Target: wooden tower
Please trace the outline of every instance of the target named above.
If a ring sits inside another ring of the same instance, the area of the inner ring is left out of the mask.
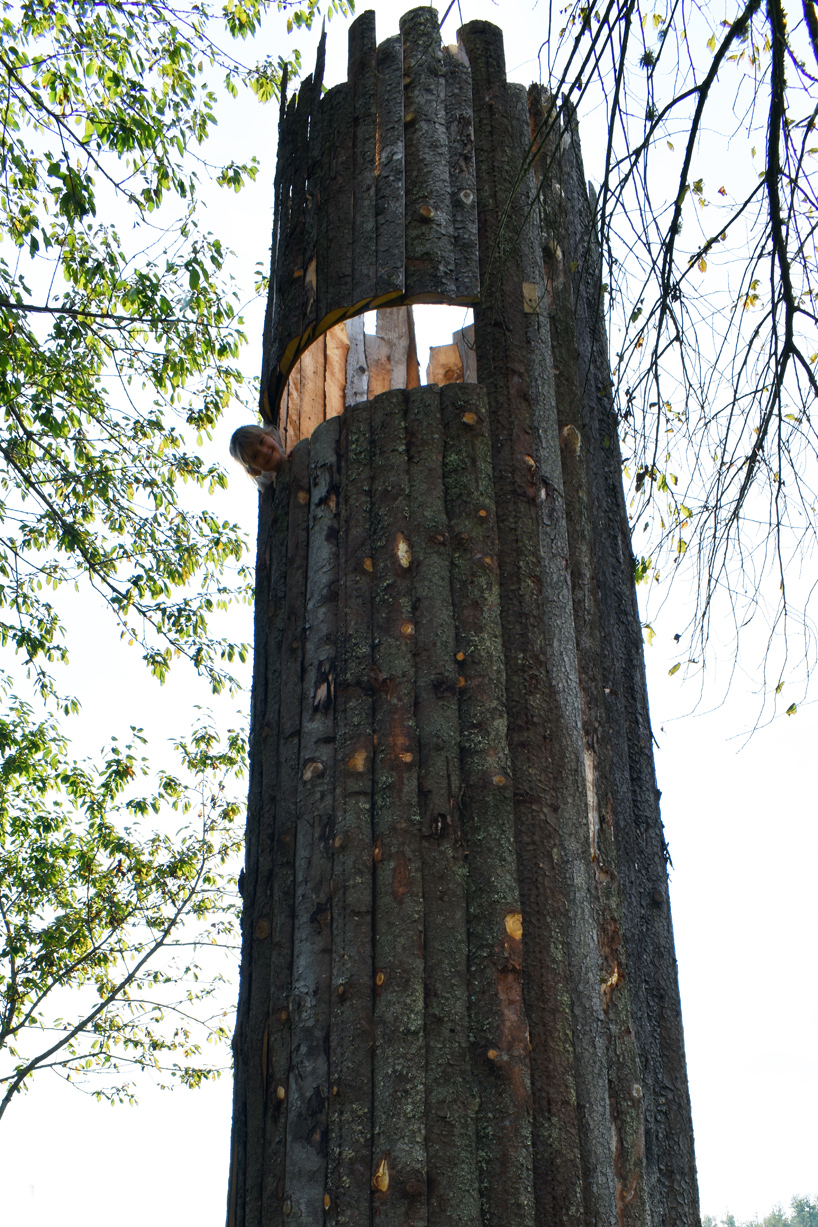
[[[695,1227],[699,1214],[679,998],[632,560],[602,313],[599,252],[574,120],[561,118],[545,93],[506,82],[502,32],[485,22],[466,24],[455,47],[441,47],[436,11],[419,7],[402,18],[399,34],[378,45],[371,11],[349,27],[349,81],[322,93],[323,40],[315,72],[281,108],[270,297],[265,328],[262,412],[296,445],[287,469],[260,500],[250,785],[228,1227],[415,1225],[432,1227]],[[411,303],[473,304],[475,325],[432,352],[430,384],[420,386]],[[376,335],[365,335],[363,311],[378,309]]]

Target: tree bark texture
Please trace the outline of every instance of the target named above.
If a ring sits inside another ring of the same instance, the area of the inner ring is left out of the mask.
[[[574,120],[558,122],[549,96],[507,82],[500,30],[478,21],[461,30],[457,49],[441,49],[434,10],[417,9],[401,20],[401,34],[377,46],[371,13],[350,27],[350,82],[321,97],[323,43],[315,76],[281,112],[274,269],[265,371],[279,390],[291,461],[260,504],[250,785],[228,1227],[279,1227],[286,1222],[372,1227],[697,1227],[699,1212],[664,843],[655,781],[640,630],[602,312],[600,257]],[[431,352],[428,385],[420,388],[409,301],[476,297],[475,324]],[[357,294],[380,303],[375,336],[365,335]]]

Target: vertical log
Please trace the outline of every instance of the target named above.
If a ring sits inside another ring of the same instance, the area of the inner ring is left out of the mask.
[[[328,91],[321,101],[322,160],[323,166],[317,259],[317,323],[334,322],[353,304],[352,242],[353,236],[352,212],[353,198],[353,102],[350,84],[341,83]]]
[[[294,367],[288,379],[286,391],[286,402],[282,401],[282,405],[286,404],[286,430],[284,436],[285,448],[288,453],[301,437],[300,416],[301,394],[301,366],[299,360]]]
[[[288,293],[290,263],[291,189],[297,150],[297,101],[294,95],[285,107],[283,98],[280,115],[278,156],[276,168],[275,205],[269,291],[263,338],[261,393],[262,415],[272,422],[278,390],[276,371],[289,329]]]
[[[406,293],[430,302],[453,297],[455,293],[454,235],[450,192],[446,103],[446,81],[437,12],[434,8],[423,7],[412,10],[400,18],[403,53],[405,157]]]
[[[392,391],[372,400],[372,507],[374,731],[376,740],[373,761],[373,814],[375,878],[375,1042],[373,1082],[373,1209],[379,1223],[421,1227],[426,1223],[425,1088],[423,946],[423,902],[420,823],[418,804],[418,751],[414,707],[414,625],[411,576],[412,544],[409,534],[409,494],[405,434],[404,391]]]
[[[338,647],[336,695],[336,773],[334,853],[332,887],[332,998],[331,1002],[328,1221],[341,1227],[360,1227],[370,1221],[372,1074],[373,1019],[372,888],[372,618],[371,614],[372,556],[370,541],[370,402],[348,408],[341,419],[341,486],[340,497]]]
[[[532,1079],[534,1090],[534,1163],[538,1222],[574,1223],[608,1221],[615,1212],[602,1024],[587,834],[587,802],[567,558],[567,544],[553,396],[548,384],[548,321],[538,316],[540,294],[526,233],[528,187],[519,180],[527,145],[527,116],[520,88],[506,85],[501,32],[486,23],[471,23],[461,31],[472,69],[483,303],[474,318],[479,378],[488,391],[500,546],[503,634],[506,657],[509,739],[515,775],[515,819],[524,929],[526,1004],[532,1036]]]
[[[407,371],[410,346],[409,308],[405,307],[379,308],[376,317],[376,332],[378,337],[389,345],[390,379],[388,386],[392,389],[407,388]]]
[[[277,739],[278,763],[275,800],[275,822],[271,852],[270,917],[255,925],[254,934],[269,960],[269,988],[263,1003],[266,1011],[265,1080],[265,1110],[262,1134],[265,1144],[257,1150],[262,1159],[262,1190],[259,1227],[285,1222],[285,1162],[287,1110],[286,1100],[290,1057],[290,1031],[289,1001],[292,983],[295,831],[297,814],[296,801],[299,758],[301,690],[308,521],[309,443],[303,442],[294,451],[287,466],[289,471],[286,591],[284,595],[280,713]],[[255,1221],[248,1214],[247,1227]]]
[[[519,183],[516,192],[517,214],[532,411],[532,434],[537,475],[544,624],[550,683],[547,694],[552,711],[552,765],[557,797],[566,890],[572,921],[568,928],[577,1099],[586,1217],[590,1223],[611,1222],[617,1210],[608,1095],[607,1030],[600,987],[600,957],[595,891],[588,823],[590,805],[582,722],[570,571],[566,565],[569,550],[547,300],[545,292],[541,226],[532,164],[527,94],[522,86],[512,85],[508,96],[515,136]]]
[[[342,322],[325,333],[325,381],[324,414],[325,418],[340,415],[343,411],[346,397],[347,363],[350,346],[346,323]]]
[[[313,75],[310,107],[307,161],[307,186],[305,200],[304,283],[304,293],[302,317],[302,333],[315,326],[317,311],[317,275],[319,236],[323,211],[322,198],[324,167],[322,137],[322,121],[326,109],[321,105],[325,61],[326,35],[322,32],[317,53],[315,69]]]
[[[545,268],[548,277],[552,343],[571,568],[571,580],[588,789],[591,854],[595,873],[597,924],[603,1004],[607,1025],[608,1079],[611,1123],[614,1133],[614,1165],[618,1220],[622,1227],[643,1227],[651,1220],[647,1199],[643,1082],[632,1018],[629,960],[624,941],[625,932],[614,835],[613,749],[606,711],[601,639],[593,541],[598,517],[592,510],[586,460],[584,399],[580,387],[572,284],[564,274],[566,250],[571,263],[575,258],[567,231],[566,198],[560,185],[563,179],[559,156],[559,134],[546,110],[550,100],[534,85],[529,92],[532,135],[539,143],[538,170],[542,177],[540,189],[545,229]]]
[[[258,1138],[264,1107],[264,1046],[269,980],[269,948],[264,939],[255,939],[255,924],[270,921],[271,859],[275,813],[270,807],[270,797],[275,805],[278,762],[276,752],[281,688],[281,655],[286,577],[286,549],[288,506],[288,479],[285,473],[277,486],[268,488],[260,501],[256,574],[252,716],[250,740],[250,781],[243,888],[242,929],[242,953],[238,1012],[233,1044],[235,1068],[233,1118],[227,1221],[228,1227],[243,1227],[249,1216],[258,1222],[261,1185]]]
[[[316,427],[324,420],[325,414],[326,335],[322,333],[302,355],[300,361],[300,410],[299,429],[301,438],[309,438]]]
[[[426,379],[427,383],[441,385],[456,382],[463,382],[463,368],[459,348],[455,342],[450,345],[437,346],[430,348],[429,362],[427,366]]]
[[[291,121],[293,131],[291,156],[292,166],[290,177],[289,223],[285,234],[279,274],[282,298],[281,327],[278,350],[279,359],[292,340],[302,332],[305,285],[305,212],[308,168],[308,133],[313,94],[313,78],[308,76],[299,89],[297,105]]]
[[[391,346],[388,341],[376,336],[365,335],[365,352],[368,371],[368,395],[370,400],[380,393],[390,389],[392,372],[391,361]]]
[[[410,515],[409,532],[413,556],[413,602],[416,652],[415,714],[418,728],[419,786],[423,873],[426,1083],[425,1115],[429,1227],[479,1227],[480,1210],[476,1155],[475,1111],[469,1058],[467,872],[460,816],[460,752],[455,635],[451,594],[450,537],[443,490],[443,435],[438,389],[422,387],[407,398],[407,447],[409,462]]]
[[[281,301],[278,280],[278,256],[282,230],[282,215],[286,219],[289,209],[289,185],[285,185],[285,176],[289,161],[286,152],[291,136],[291,129],[287,122],[286,78],[282,84],[278,131],[278,145],[274,191],[274,205],[272,239],[270,254],[270,276],[262,339],[261,404],[262,416],[271,421],[272,403],[270,396],[270,379],[273,368],[278,359],[276,340],[278,333],[281,311]]]
[[[446,504],[452,541],[452,587],[458,668],[463,828],[468,852],[469,980],[472,1071],[479,1100],[477,1142],[483,1222],[529,1227],[534,1223],[534,1190],[531,1156],[529,1040],[522,990],[522,919],[517,877],[511,766],[506,723],[506,684],[499,610],[500,603],[497,532],[486,399],[482,388],[453,384],[440,391],[444,431],[444,476]]]
[[[346,322],[346,327],[350,345],[347,357],[345,401],[347,405],[352,405],[368,398],[369,375],[365,347],[365,323],[363,315],[359,315]]]
[[[331,986],[331,880],[335,767],[334,707],[338,572],[338,418],[333,418],[317,427],[310,444],[310,498],[306,598],[307,617],[303,663],[299,776],[297,790],[298,823],[296,832],[292,994],[290,1000],[292,1040],[288,1098],[286,1181],[287,1204],[291,1215],[309,1224],[323,1221],[327,1171],[327,1129],[329,1086],[328,1056]]]
[[[443,50],[445,78],[449,181],[451,201],[454,253],[454,294],[458,301],[475,302],[479,296],[479,254],[477,228],[477,214],[471,72],[462,45]]]
[[[463,381],[467,383],[477,383],[477,366],[473,324],[465,327],[454,334],[453,339],[457,345],[463,370]]]
[[[403,77],[402,38],[398,35],[384,41],[377,49],[377,106],[376,229],[376,293],[380,295],[401,293],[404,289],[405,257],[404,142]]]
[[[600,612],[607,706],[614,744],[616,802],[614,825],[630,964],[630,986],[634,1004],[634,1024],[642,1063],[649,1204],[656,1219],[688,1225],[698,1221],[698,1195],[680,1005],[668,892],[666,848],[658,803],[639,616],[633,579],[633,561],[621,476],[621,464],[602,311],[601,262],[587,196],[575,123],[569,125],[563,139],[563,162],[573,260],[587,252],[574,277],[580,383],[586,408],[589,485],[593,502],[606,510],[596,518],[594,545]]]
[[[375,296],[376,288],[375,170],[376,166],[377,108],[376,26],[374,9],[360,15],[349,27],[348,58],[348,79],[352,93],[353,142],[352,168],[353,188],[352,277],[352,296],[349,305],[357,305]]]

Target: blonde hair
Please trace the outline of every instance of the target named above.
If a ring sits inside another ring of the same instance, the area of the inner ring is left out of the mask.
[[[255,480],[258,485],[263,488],[274,480],[274,474],[255,471],[250,461],[260,439],[266,435],[271,435],[283,454],[284,448],[280,432],[276,427],[269,424],[262,426],[255,424],[249,424],[237,428],[232,435],[229,446],[229,451],[232,458],[238,461]]]

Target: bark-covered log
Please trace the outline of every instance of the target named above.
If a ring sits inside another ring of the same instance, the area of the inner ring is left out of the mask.
[[[587,257],[572,279],[576,310],[580,385],[585,409],[589,485],[594,505],[605,509],[597,518],[594,546],[601,621],[602,658],[609,720],[615,744],[612,760],[618,796],[614,831],[617,843],[635,1031],[644,1075],[646,1166],[651,1213],[687,1224],[697,1223],[699,1214],[690,1107],[667,878],[667,855],[658,803],[639,617],[633,581],[633,561],[621,477],[621,464],[602,311],[600,261],[588,201],[575,125],[570,125],[562,138],[571,250]]]
[[[370,405],[366,402],[346,410],[341,423],[341,471],[339,543],[338,649],[336,695],[336,788],[333,847],[332,910],[332,995],[331,999],[328,1222],[353,1227],[369,1221],[372,1150],[372,1069],[374,973],[372,944],[373,902],[372,869],[373,846],[372,819],[372,563],[370,537]]]
[[[524,992],[532,1040],[531,1070],[534,1095],[534,1167],[539,1221],[574,1224],[586,1222],[574,1027],[569,891],[563,834],[581,820],[587,832],[584,770],[574,730],[565,727],[560,710],[564,694],[576,683],[570,654],[560,672],[550,657],[550,628],[545,622],[543,562],[541,547],[559,543],[541,539],[538,502],[560,498],[559,488],[541,482],[535,451],[531,370],[529,366],[522,259],[517,237],[522,220],[522,208],[508,201],[508,184],[515,181],[519,167],[519,134],[513,123],[514,99],[507,84],[500,31],[486,23],[471,23],[460,32],[471,62],[475,100],[492,96],[492,107],[474,105],[482,302],[474,317],[478,377],[488,396],[498,522],[501,599],[510,749],[514,768],[514,810],[522,908],[525,965]],[[566,584],[561,576],[555,599]]]
[[[477,216],[471,72],[460,47],[443,49],[445,76],[449,182],[451,201],[454,253],[454,294],[458,301],[473,302],[479,297],[479,265],[477,227]]]
[[[327,1148],[329,1084],[328,1052],[331,991],[331,910],[332,838],[335,795],[335,747],[334,704],[336,680],[338,567],[338,417],[323,423],[310,438],[309,537],[305,601],[309,616],[304,635],[294,888],[293,966],[290,1014],[292,1035],[287,1105],[286,1203],[291,1214],[305,1222],[321,1222],[327,1177]]]
[[[455,383],[442,390],[445,498],[452,542],[452,581],[459,693],[463,830],[468,852],[468,936],[471,1061],[478,1101],[477,1143],[483,1223],[512,1222],[524,1227],[534,1223],[534,1195],[531,1156],[529,1037],[522,992],[522,921],[515,852],[513,782],[506,716],[506,682],[500,612],[498,542],[487,406],[484,389]]]
[[[316,280],[317,324],[330,327],[349,307],[353,300],[353,229],[352,214],[353,192],[353,102],[351,86],[343,82],[329,90],[321,101],[322,168],[321,191],[321,206],[317,247],[317,275]]]
[[[344,306],[358,305],[373,298],[376,292],[376,249],[375,198],[377,139],[377,58],[375,14],[372,9],[360,15],[349,27],[348,62],[348,79],[352,93],[353,146],[352,161],[352,221],[353,229],[351,246],[352,268],[352,289],[350,303]]]
[[[397,35],[384,41],[377,49],[377,141],[378,151],[376,175],[376,292],[378,296],[403,293],[404,286],[405,260],[404,187],[404,123],[403,56],[401,37]]]
[[[421,6],[402,16],[400,23],[403,45],[405,173],[406,294],[429,301],[452,299],[455,294],[454,234],[450,188],[446,102],[446,78],[436,9]]]
[[[407,398],[407,449],[409,464],[409,538],[412,544],[412,581],[415,652],[415,704],[419,757],[418,777],[424,910],[425,1047],[425,1121],[429,1227],[478,1227],[480,1220],[476,1165],[475,1111],[469,1057],[467,871],[465,847],[460,818],[461,791],[456,648],[451,581],[451,541],[443,485],[443,429],[437,388],[430,388]]]
[[[423,902],[420,819],[418,801],[418,751],[415,718],[415,670],[411,572],[412,544],[409,535],[409,483],[405,439],[404,392],[387,392],[372,401],[372,504],[374,747],[373,760],[373,809],[375,905],[374,929],[375,973],[373,1103],[373,1183],[375,1215],[380,1223],[424,1226],[426,1193]]]

